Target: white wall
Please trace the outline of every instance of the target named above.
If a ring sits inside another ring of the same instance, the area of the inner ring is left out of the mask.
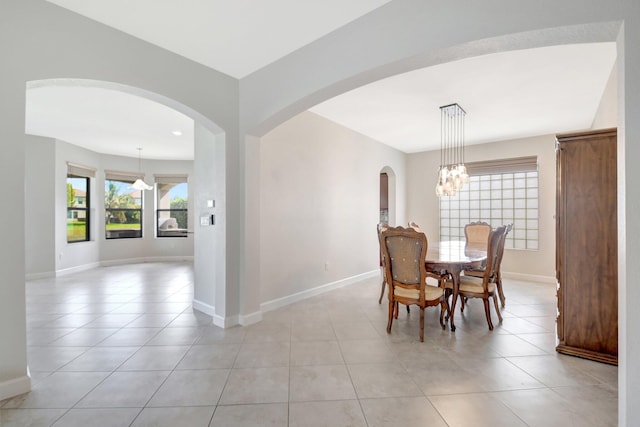
[[[55,182],[52,178],[55,174],[55,142],[49,138],[31,136],[25,140],[25,206],[24,210],[25,222],[25,268],[27,275],[33,278],[50,276],[55,269],[55,226],[57,219],[54,207],[55,197]]]
[[[379,219],[379,173],[387,165],[396,173],[398,217],[404,224],[405,184],[405,154],[338,125],[310,112],[305,112],[278,127],[263,137],[260,144],[261,169],[260,240],[260,296],[263,304],[368,272],[378,273],[379,261],[376,225]]]
[[[610,76],[604,91],[597,111],[592,124],[592,129],[599,129],[617,127],[618,121],[618,96],[617,92],[618,86],[618,81],[617,77],[618,73],[617,62],[613,68]]]
[[[503,270],[505,275],[517,276],[525,276],[531,279],[551,282],[555,282],[555,197],[556,191],[555,148],[555,134],[538,137],[467,146],[464,159],[468,162],[536,155],[538,159],[539,175],[539,249],[535,251],[527,250],[506,250],[503,261]],[[439,202],[435,192],[435,185],[440,155],[439,151],[430,151],[409,155],[408,168],[408,194],[419,194],[423,197],[408,198],[408,217],[422,226],[430,239],[439,240]]]

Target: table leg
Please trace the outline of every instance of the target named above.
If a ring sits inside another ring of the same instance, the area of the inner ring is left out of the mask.
[[[454,322],[454,318],[455,310],[459,292],[460,276],[460,271],[451,271],[452,280],[453,284],[452,303],[450,309],[451,310],[450,317],[450,327],[451,331],[455,331],[456,327]]]

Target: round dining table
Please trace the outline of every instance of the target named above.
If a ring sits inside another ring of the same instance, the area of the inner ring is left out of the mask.
[[[486,245],[467,245],[465,241],[453,240],[433,243],[429,243],[425,263],[427,270],[437,273],[447,273],[451,275],[453,286],[453,292],[449,318],[451,331],[455,331],[454,314],[459,291],[460,275],[462,271],[480,267],[486,262],[487,256],[487,252]]]

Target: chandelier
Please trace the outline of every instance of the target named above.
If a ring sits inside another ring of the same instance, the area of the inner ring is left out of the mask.
[[[452,104],[440,107],[441,115],[441,156],[436,188],[436,193],[438,197],[445,196],[454,196],[457,190],[461,189],[465,183],[468,183],[469,179],[464,162],[464,120],[466,113],[457,103]]]

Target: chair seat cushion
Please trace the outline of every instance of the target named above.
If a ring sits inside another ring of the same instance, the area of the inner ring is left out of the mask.
[[[462,292],[482,294],[484,291],[482,281],[477,278],[466,276],[460,276],[460,284],[459,291]],[[491,293],[495,291],[495,283],[491,282],[488,285],[488,293]],[[454,283],[448,280],[445,284],[445,287],[452,289]]]
[[[398,287],[396,286],[394,290],[395,296],[401,298],[412,299],[419,300],[419,289],[410,289]],[[438,287],[432,286],[425,286],[425,300],[435,300],[440,298],[443,294],[443,289]]]
[[[485,270],[483,269],[476,269],[472,270],[464,270],[463,272],[465,276],[469,276],[482,278],[484,276],[485,272]]]

